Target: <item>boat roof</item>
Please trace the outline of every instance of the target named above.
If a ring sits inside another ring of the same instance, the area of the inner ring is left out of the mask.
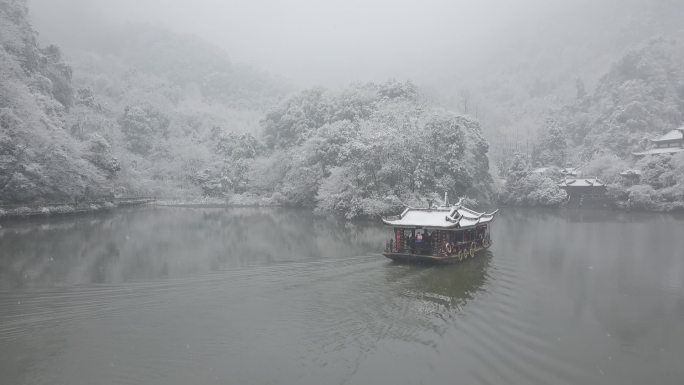
[[[605,185],[600,179],[596,178],[568,178],[558,184],[561,187],[605,187]]]
[[[662,142],[675,141],[684,139],[684,134],[682,130],[684,130],[684,126],[682,128],[670,130],[670,131],[660,137],[655,139],[651,139],[652,142]]]
[[[491,222],[498,210],[491,213],[480,213],[465,207],[460,202],[455,205],[432,208],[416,208],[408,207],[400,215],[381,218],[385,224],[396,227],[421,228],[449,229],[474,227],[474,226]]]

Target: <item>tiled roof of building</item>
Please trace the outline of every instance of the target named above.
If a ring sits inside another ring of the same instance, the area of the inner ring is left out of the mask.
[[[668,132],[660,137],[656,139],[651,139],[652,142],[662,142],[675,141],[684,139],[684,133],[680,130],[684,130],[684,126],[680,129],[674,129]]]
[[[677,153],[682,152],[684,151],[684,148],[676,147],[671,147],[667,148],[655,148],[648,150],[640,152],[634,152],[633,155],[638,156],[652,155],[669,154]]]

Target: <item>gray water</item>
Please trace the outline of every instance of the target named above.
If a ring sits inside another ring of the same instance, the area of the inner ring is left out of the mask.
[[[248,209],[139,208],[89,216],[0,223],[0,384],[539,384],[684,384],[684,218],[667,215],[579,211],[502,210],[493,227],[494,247],[473,261],[451,266],[410,266],[391,263],[379,254],[391,232],[376,223],[349,223],[315,217],[304,211]]]

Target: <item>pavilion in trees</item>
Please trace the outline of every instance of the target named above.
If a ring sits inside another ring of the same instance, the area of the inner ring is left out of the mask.
[[[665,134],[658,138],[649,140],[655,145],[649,150],[638,152],[634,152],[633,155],[638,156],[670,154],[684,152],[684,126],[671,130]]]
[[[605,202],[605,196],[607,189],[606,184],[596,177],[591,178],[566,178],[559,183],[559,187],[567,192],[568,199],[565,205],[568,206],[582,207],[591,204],[592,206],[599,205],[603,205]]]

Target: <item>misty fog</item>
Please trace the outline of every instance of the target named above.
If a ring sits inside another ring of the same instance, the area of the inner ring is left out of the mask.
[[[351,82],[409,78],[418,82],[436,84],[456,78],[483,75],[477,69],[484,65],[490,71],[501,69],[505,64],[488,62],[530,54],[528,46],[539,47],[558,43],[557,39],[564,37],[576,41],[588,29],[595,34],[626,5],[624,1],[564,1],[526,0],[513,2],[504,0],[470,1],[465,0],[393,1],[320,1],[310,0],[298,1],[126,0],[113,2],[102,0],[30,0],[33,17],[42,35],[54,42],[66,46],[88,44],[88,37],[101,31],[109,23],[143,22],[161,26],[180,32],[198,36],[224,49],[234,61],[252,64],[286,77],[303,86],[318,85],[345,85]]]

